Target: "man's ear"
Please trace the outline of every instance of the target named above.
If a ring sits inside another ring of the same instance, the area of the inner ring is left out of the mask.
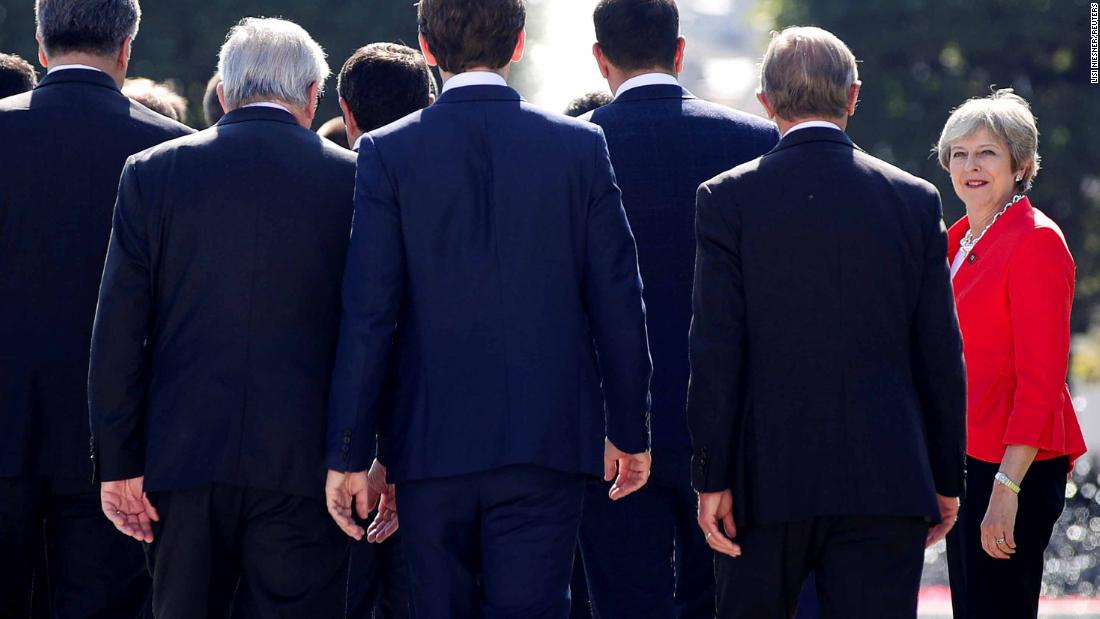
[[[848,98],[847,115],[850,117],[854,115],[857,107],[859,95],[861,87],[861,82],[857,79],[851,86]]]
[[[343,97],[340,97],[338,101],[343,117],[346,129],[348,134],[359,133],[359,129],[356,121],[346,101]]]
[[[525,29],[520,31],[511,59],[511,62],[518,62],[522,59],[525,48],[526,36]]]
[[[226,101],[224,91],[224,82],[219,82],[216,87],[216,91],[219,103],[224,113],[228,113],[229,111]]]
[[[118,55],[116,59],[116,67],[124,74],[126,73],[131,55],[132,43],[132,38],[128,36],[123,39],[123,41],[118,51]]]
[[[40,34],[36,33],[35,38],[38,44],[38,61],[42,67],[48,69],[49,67],[49,63],[44,44]]]
[[[775,111],[767,97],[767,95],[761,90],[757,90],[756,95],[757,99],[765,110],[769,118],[774,119],[775,117]]]
[[[418,37],[419,46],[428,65],[432,67],[438,66],[438,62],[435,56],[432,52],[428,43],[424,35],[421,32]]]
[[[677,42],[676,50],[674,58],[674,72],[678,75],[682,72],[683,68],[686,44],[686,40],[683,36],[679,36]]]
[[[610,71],[608,61],[599,43],[597,42],[592,44],[592,53],[602,77],[608,80]]]

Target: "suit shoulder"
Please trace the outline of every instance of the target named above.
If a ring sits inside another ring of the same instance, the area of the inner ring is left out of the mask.
[[[881,177],[885,180],[898,188],[938,199],[939,195],[938,191],[932,183],[922,178],[912,174],[894,165],[856,148],[854,159],[866,170]]]
[[[778,139],[778,129],[774,123],[762,117],[739,110],[720,104],[700,99],[690,99],[687,108],[696,114],[728,121],[739,128]]]
[[[130,101],[130,118],[135,122],[165,135],[167,140],[196,133],[195,129],[159,114],[134,101]]]
[[[588,119],[570,117],[523,101],[520,108],[523,112],[527,121],[533,124],[544,124],[547,128],[569,134],[592,137],[602,134],[602,130],[598,125]]]

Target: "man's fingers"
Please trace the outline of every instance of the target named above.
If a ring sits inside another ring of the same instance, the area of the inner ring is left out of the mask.
[[[355,495],[356,511],[361,519],[366,519],[373,510],[378,501],[380,494],[369,486]]]
[[[732,513],[728,513],[722,519],[722,523],[725,535],[731,538],[737,537],[737,528]]]
[[[617,460],[614,456],[606,455],[605,453],[604,462],[604,481],[611,481],[615,479],[617,467]]]
[[[609,492],[609,497],[613,500],[619,500],[640,489],[646,482],[648,478],[648,471],[632,471],[619,466],[619,474]]]
[[[704,529],[705,538],[709,546],[714,550],[732,557],[736,557],[740,556],[741,552],[740,546],[732,542],[720,529],[716,521],[709,521]]]
[[[330,496],[327,502],[328,512],[335,522],[345,534],[357,540],[361,540],[365,532],[354,520],[352,516],[349,497],[346,505],[344,499],[345,493],[334,493],[336,496]]]
[[[148,516],[150,520],[160,522],[159,513],[149,500],[147,494],[143,493],[142,496],[142,501],[145,511]]]

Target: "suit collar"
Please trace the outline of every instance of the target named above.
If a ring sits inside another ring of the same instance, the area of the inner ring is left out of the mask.
[[[297,120],[288,112],[284,110],[265,106],[255,106],[253,107],[244,107],[233,110],[224,115],[217,123],[218,126],[233,124],[242,122],[257,121],[274,121],[299,126]]]
[[[441,94],[435,104],[443,104],[478,101],[524,101],[523,97],[519,93],[509,86],[488,85],[473,85],[451,89]]]
[[[679,85],[667,84],[652,84],[631,88],[625,91],[613,100],[612,104],[624,103],[638,101],[665,99],[692,99],[696,98],[692,93],[685,88]]]
[[[112,77],[101,71],[92,69],[71,68],[52,72],[43,77],[36,88],[42,88],[62,83],[83,83],[108,88],[118,92],[122,92]]]
[[[1023,222],[1027,225],[1034,220],[1033,212],[1034,208],[1026,195],[1017,202],[1013,204],[977,243],[971,253],[977,253],[979,249],[985,249],[998,238],[1004,236]],[[948,229],[948,258],[953,258],[960,248],[961,240],[969,229],[969,219],[965,215]]]
[[[861,150],[848,136],[845,132],[830,128],[816,127],[809,127],[792,132],[788,132],[768,154],[774,153],[785,149],[809,143],[824,142],[831,142],[848,146],[855,149]]]

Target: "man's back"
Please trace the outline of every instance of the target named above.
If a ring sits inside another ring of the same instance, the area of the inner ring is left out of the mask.
[[[151,373],[146,425],[145,488],[153,491],[222,482],[313,497],[323,491],[322,455],[325,405],[339,316],[339,289],[351,220],[354,156],[299,126],[289,112],[263,107],[234,109],[212,129],[133,157],[123,177],[116,220],[119,254],[109,256],[100,311],[110,322],[96,325],[91,374],[93,416],[107,420],[119,412],[134,410],[141,395],[125,382],[128,360],[112,340],[127,329],[126,284],[142,264],[153,282],[149,344]]]
[[[0,101],[0,168],[5,176],[0,186],[0,309],[0,423],[5,429],[0,447],[0,476],[37,476],[89,479],[92,471],[87,455],[88,431],[86,387],[88,351],[99,281],[110,231],[120,172],[128,155],[191,132],[189,128],[159,116],[122,96],[111,76],[89,69],[65,69],[47,75],[35,90]]]
[[[635,252],[598,128],[530,107],[510,87],[478,85],[447,90],[432,107],[375,132],[361,142],[357,207],[396,219],[393,242],[374,226],[364,226],[362,249],[401,258],[401,272],[390,263],[367,284],[375,292],[379,283],[403,286],[395,345],[396,385],[394,413],[384,421],[390,481],[455,475],[517,464],[536,464],[569,472],[600,473],[605,399],[609,410],[607,436],[629,444],[624,451],[644,451],[645,386],[649,371],[636,266]],[[367,298],[352,288],[345,288],[345,306],[364,304],[364,316],[385,311],[385,300]],[[339,362],[335,384],[363,390],[357,370],[341,378]],[[354,241],[349,264],[376,256],[357,256]],[[393,324],[389,313],[378,321]]]
[[[840,130],[810,127],[790,132],[772,152],[712,180],[699,190],[700,229],[706,226],[717,238],[735,239],[740,290],[726,292],[743,296],[743,359],[729,365],[729,380],[744,382],[735,461],[730,463],[739,523],[769,524],[830,515],[881,515],[938,517],[935,489],[955,487],[961,480],[958,456],[962,448],[961,415],[955,415],[962,396],[960,348],[947,279],[938,193],[928,184],[860,151]],[[692,406],[706,407],[716,395],[700,390]],[[707,477],[705,458],[696,464],[700,478]]]
[[[684,413],[689,372],[687,336],[691,318],[691,294],[695,252],[695,198],[698,185],[718,174],[766,153],[779,139],[773,122],[696,98],[680,85],[656,84],[636,87],[621,93],[613,102],[592,112],[587,119],[603,128],[625,209],[638,245],[639,265],[645,288],[648,336],[654,362],[651,417],[655,475],[683,477],[680,461],[691,453]]]

